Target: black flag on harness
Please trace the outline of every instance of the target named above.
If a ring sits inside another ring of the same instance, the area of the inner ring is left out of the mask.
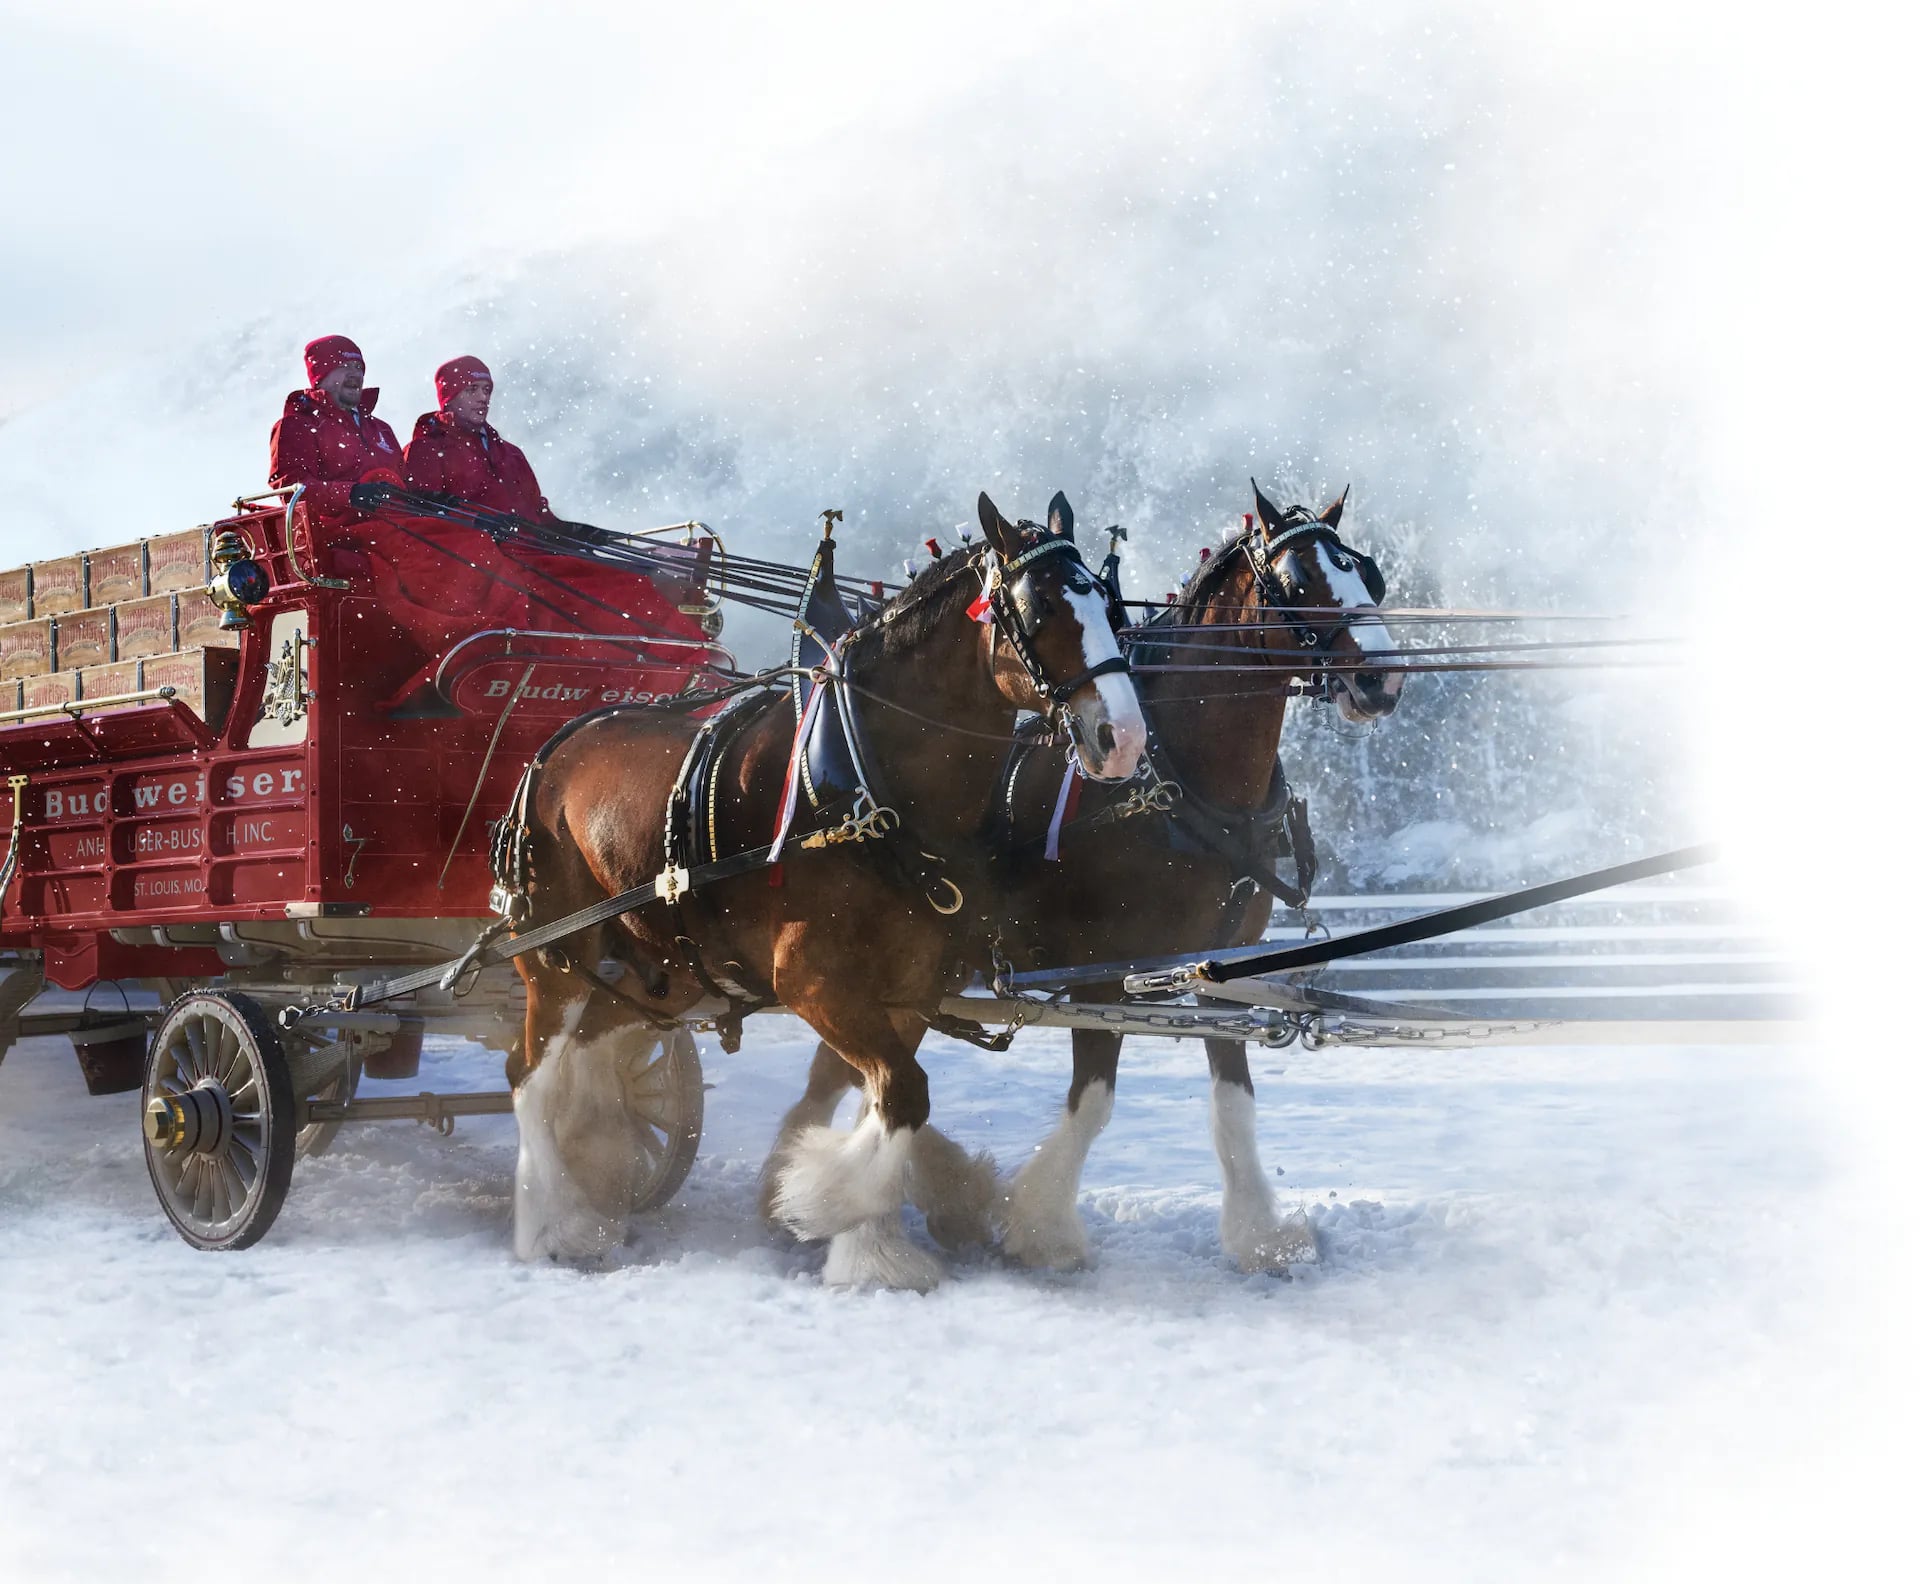
[[[815,679],[815,670],[837,663],[829,648],[855,626],[855,619],[841,597],[834,571],[834,547],[830,519],[808,572],[794,626],[789,662],[794,671],[790,684],[797,731],[805,723],[814,692],[823,685]],[[847,751],[845,735],[838,722],[837,699],[830,688],[813,713],[814,720],[797,767],[809,806],[816,809],[856,789],[860,783]]]

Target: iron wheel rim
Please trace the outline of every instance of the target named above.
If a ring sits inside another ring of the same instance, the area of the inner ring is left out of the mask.
[[[150,1050],[142,1107],[158,1098],[182,1096],[193,1090],[215,1088],[226,1096],[221,1135],[209,1150],[144,1140],[149,1174],[164,1211],[182,1236],[202,1249],[239,1248],[256,1241],[277,1214],[291,1173],[292,1103],[284,1059],[266,1017],[239,998],[198,992],[178,1002],[163,1021]]]

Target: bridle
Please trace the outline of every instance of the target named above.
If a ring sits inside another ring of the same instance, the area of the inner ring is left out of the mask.
[[[1051,730],[1063,729],[1096,760],[1101,754],[1085,742],[1077,715],[1068,706],[1068,700],[1088,683],[1108,674],[1131,674],[1131,662],[1123,651],[1063,679],[1053,679],[1039,656],[1035,640],[1045,617],[1034,619],[1027,569],[1044,557],[1057,553],[1069,554],[1088,579],[1090,593],[1104,587],[1086,566],[1076,543],[1066,535],[1046,535],[1015,556],[1005,558],[989,544],[976,548],[947,576],[929,584],[917,597],[897,599],[874,618],[879,625],[893,622],[932,599],[969,571],[979,571],[982,558],[989,558],[981,600],[990,615],[994,644],[1004,642],[1045,707],[1042,712]],[[1025,533],[1044,533],[1037,524],[1024,520],[1014,526]],[[841,647],[846,651],[863,629],[857,626]]]
[[[1374,603],[1385,596],[1385,581],[1376,561],[1343,542],[1334,528],[1298,505],[1282,514],[1282,525],[1276,532],[1263,525],[1251,529],[1233,546],[1245,553],[1255,575],[1256,588],[1262,603],[1284,614],[1291,635],[1301,651],[1329,650],[1335,637],[1352,627],[1356,613],[1348,608],[1336,622],[1329,623],[1323,618],[1305,619],[1297,615],[1298,601],[1281,574],[1280,563],[1288,552],[1318,537],[1325,542],[1336,569],[1358,571]],[[1324,666],[1315,668],[1311,675],[1323,693],[1330,693],[1330,678]]]
[[[1078,730],[1071,712],[1066,707],[1069,698],[1090,682],[1109,674],[1131,674],[1130,661],[1120,652],[1060,681],[1051,679],[1039,657],[1034,639],[1039,624],[1028,621],[1032,598],[1022,593],[1027,581],[1023,570],[1044,556],[1055,553],[1069,553],[1088,578],[1088,593],[1105,588],[1088,570],[1074,541],[1063,536],[1048,537],[1012,558],[998,561],[991,574],[986,593],[998,638],[1002,638],[1022,666],[1033,688],[1047,704],[1046,714],[1050,727],[1058,724],[1063,713],[1071,730]],[[1016,525],[1025,531],[1038,526],[1024,521]]]

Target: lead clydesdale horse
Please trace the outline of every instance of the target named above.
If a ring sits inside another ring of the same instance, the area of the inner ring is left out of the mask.
[[[782,1005],[806,1020],[858,1070],[873,1104],[850,1134],[815,1125],[790,1139],[772,1197],[776,1215],[803,1238],[832,1240],[825,1272],[831,1282],[926,1288],[939,1278],[939,1262],[907,1239],[899,1215],[909,1193],[981,1201],[984,1165],[930,1130],[928,1080],[915,1054],[957,962],[949,884],[974,883],[958,860],[982,825],[1017,712],[1042,711],[1071,727],[1083,771],[1101,782],[1131,777],[1144,747],[1145,723],[1099,587],[1072,542],[1072,509],[1056,494],[1047,526],[1008,523],[984,494],[978,502],[985,543],[945,555],[838,646],[842,707],[854,710],[877,804],[894,810],[898,826],[880,841],[790,843],[781,863],[643,906],[586,936],[517,959],[528,993],[524,1055],[510,1064],[521,1142],[515,1200],[515,1249],[524,1257],[593,1258],[624,1233],[636,1145],[620,1096],[620,1076],[636,1048],[651,1045],[662,1022],[712,1005],[718,989],[736,1004]],[[632,709],[590,718],[537,760],[524,797],[530,928],[616,894],[670,868],[667,822],[696,727],[686,721]],[[710,797],[696,837],[703,857],[742,852],[767,842],[781,819],[796,733],[780,692],[740,706],[700,767]],[[610,957],[628,970],[611,988],[584,968]]]

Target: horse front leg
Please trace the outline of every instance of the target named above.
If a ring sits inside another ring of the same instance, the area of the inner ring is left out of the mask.
[[[908,1199],[915,1137],[930,1116],[929,1082],[914,1053],[925,1031],[924,1019],[814,993],[811,986],[797,993],[776,981],[783,1003],[803,1015],[860,1074],[870,1103],[856,1127],[845,1132],[814,1122],[793,1135],[778,1168],[772,1198],[772,1217],[804,1240],[831,1240],[823,1277],[829,1285],[930,1290],[942,1276],[940,1261],[908,1239],[901,1213]]]
[[[998,1191],[995,1165],[989,1152],[970,1152],[929,1122],[916,1130],[909,1181],[909,1201],[926,1216],[928,1232],[942,1247],[952,1251],[993,1241],[992,1212]],[[861,1086],[860,1073],[823,1040],[816,1047],[803,1096],[785,1113],[761,1173],[760,1210],[764,1219],[774,1222],[773,1202],[779,1175],[795,1138],[811,1126],[827,1126],[847,1090]],[[862,1121],[869,1108],[863,1092]]]
[[[825,1041],[820,1041],[814,1052],[804,1093],[783,1116],[760,1174],[758,1204],[763,1221],[776,1223],[775,1202],[780,1178],[788,1163],[795,1140],[814,1127],[830,1127],[841,1098],[860,1083],[860,1074]]]
[[[1092,1143],[1106,1126],[1112,1112],[1122,1036],[1104,1031],[1075,1029],[1072,1035],[1073,1075],[1065,1108],[1057,1125],[1016,1174],[1006,1194],[1004,1247],[1009,1256],[1029,1266],[1072,1269],[1087,1264],[1091,1250],[1077,1201],[1082,1174]]]
[[[1223,1191],[1220,1231],[1223,1248],[1243,1271],[1284,1275],[1290,1265],[1317,1261],[1318,1250],[1312,1227],[1303,1210],[1281,1216],[1259,1157],[1256,1134],[1253,1086],[1244,1041],[1209,1039],[1205,1041],[1211,1077],[1211,1133],[1222,1171]]]
[[[597,1261],[625,1238],[639,1144],[624,1098],[623,1075],[632,1058],[659,1036],[635,1022],[614,998],[592,991],[581,976],[536,963],[522,968],[528,985],[527,1034],[519,1057],[510,1066],[519,1141],[514,1200],[514,1249],[518,1258],[582,1262]]]

